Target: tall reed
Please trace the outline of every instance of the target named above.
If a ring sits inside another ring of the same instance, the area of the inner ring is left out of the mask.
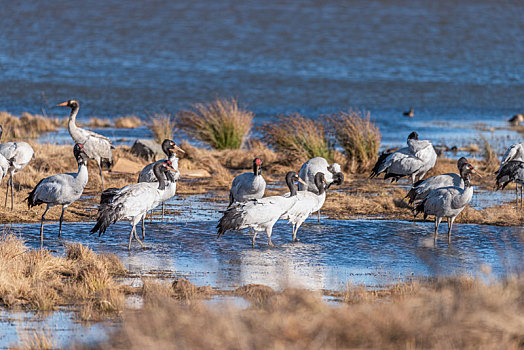
[[[179,112],[179,127],[190,135],[214,148],[218,150],[229,149],[239,149],[244,145],[252,126],[253,113],[244,109],[240,108],[236,99],[223,99],[217,98],[213,103],[201,103],[193,105],[191,109]]]
[[[348,161],[348,166],[351,170],[362,169],[366,169],[370,167],[374,161],[379,151],[381,136],[379,129],[370,118],[369,112],[363,115],[362,112],[350,111],[348,112],[341,112],[330,117],[329,122],[332,131],[339,146],[343,149]]]
[[[156,141],[160,143],[164,140],[167,139],[173,140],[174,130],[176,126],[176,119],[173,115],[165,113],[155,114],[150,117],[149,128],[153,133]]]
[[[325,133],[323,124],[321,122],[304,117],[297,113],[285,116],[280,116],[277,121],[263,124],[260,129],[263,134],[263,140],[277,151],[285,154],[288,162],[294,161],[303,162],[314,157],[323,157],[332,162],[333,154],[333,150]]]

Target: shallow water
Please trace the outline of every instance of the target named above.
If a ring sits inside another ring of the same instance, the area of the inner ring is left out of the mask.
[[[455,224],[450,245],[447,240],[447,224],[442,224],[436,247],[433,243],[433,222],[426,223],[389,220],[334,220],[310,218],[301,228],[298,235],[302,242],[291,243],[291,225],[279,221],[274,229],[272,239],[277,248],[268,248],[265,235],[259,233],[255,250],[251,248],[251,235],[247,232],[228,232],[217,241],[215,227],[224,203],[205,200],[202,196],[191,196],[173,200],[168,208],[181,211],[180,215],[166,217],[164,223],[157,219],[146,227],[145,249],[134,242],[130,253],[126,250],[130,225],[124,221],[114,224],[103,237],[87,234],[94,223],[66,223],[61,241],[56,237],[57,223],[53,222],[45,226],[45,246],[58,253],[64,253],[64,241],[85,243],[96,252],[113,253],[120,257],[129,271],[139,274],[161,274],[170,278],[184,277],[196,284],[228,289],[250,283],[261,283],[278,289],[289,285],[314,289],[342,290],[348,282],[373,287],[396,282],[414,276],[444,276],[460,274],[478,275],[482,266],[489,265],[497,278],[521,271],[524,254],[524,229],[520,227],[501,227],[481,225]],[[31,247],[39,247],[39,224],[15,224],[10,229],[20,234]]]

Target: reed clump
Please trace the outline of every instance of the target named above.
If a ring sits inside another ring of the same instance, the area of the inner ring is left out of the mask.
[[[298,113],[285,116],[281,116],[274,122],[263,124],[260,128],[263,135],[263,141],[280,153],[284,155],[286,162],[304,162],[311,158],[318,157],[323,157],[331,162],[333,157],[333,148],[328,139],[324,131],[324,127],[321,122],[301,116]]]
[[[142,125],[142,120],[136,116],[134,115],[130,115],[132,116],[126,116],[120,117],[114,120],[114,126],[117,128],[123,128],[127,129],[136,128]]]
[[[214,102],[208,103],[201,103],[193,105],[191,109],[179,112],[179,127],[190,135],[199,140],[218,150],[231,149],[238,149],[242,147],[246,141],[252,126],[253,113],[240,107],[236,99],[223,99],[217,98]]]
[[[369,290],[365,288],[352,288],[338,296],[347,302],[335,308],[324,302],[320,293],[297,289],[288,289],[278,293],[270,293],[263,303],[253,304],[245,310],[234,306],[219,308],[206,306],[197,302],[188,305],[171,298],[165,298],[158,304],[146,304],[142,311],[125,314],[122,329],[116,332],[108,342],[95,345],[99,349],[134,348],[163,348],[168,344],[174,348],[285,349],[383,348],[392,349],[420,348],[435,349],[462,348],[470,349],[487,348],[517,349],[521,347],[524,340],[524,316],[521,311],[524,306],[524,277],[513,277],[501,282],[492,281],[488,284],[468,276],[400,283],[386,290]]]
[[[0,124],[3,129],[2,141],[18,140],[23,139],[31,139],[38,138],[43,133],[57,130],[60,125],[60,121],[55,118],[47,118],[40,115],[35,115],[25,112],[24,112],[18,117],[4,111],[0,111]]]
[[[497,170],[498,170],[500,163],[498,159],[495,151],[491,145],[489,141],[485,136],[481,135],[482,145],[482,152],[483,156],[482,169],[487,172],[492,173]]]
[[[369,169],[373,164],[379,151],[381,136],[379,129],[371,119],[369,112],[363,114],[360,112],[351,111],[347,112],[341,112],[329,118],[329,122],[333,131],[336,140],[339,146],[343,149],[348,161],[348,169],[352,171]]]
[[[91,117],[88,123],[88,126],[91,128],[107,128],[111,126],[111,121],[107,118],[105,118]]]
[[[176,119],[173,115],[165,113],[150,115],[150,120],[148,125],[150,130],[152,131],[155,139],[158,143],[162,143],[163,140],[168,139],[172,140],[176,126]]]
[[[66,244],[66,253],[64,257],[52,255],[48,250],[35,250],[27,248],[21,238],[9,233],[5,233],[0,236],[0,303],[7,308],[21,308],[39,311],[53,310],[62,305],[80,305],[80,314],[82,319],[99,319],[118,314],[124,306],[123,294],[119,290],[119,286],[113,277],[124,275],[126,271],[119,259],[111,255],[98,255],[88,248],[80,244]]]

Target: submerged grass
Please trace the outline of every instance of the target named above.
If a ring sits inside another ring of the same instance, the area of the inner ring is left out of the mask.
[[[342,112],[330,117],[329,120],[330,125],[339,146],[343,149],[348,161],[348,169],[352,171],[369,169],[373,164],[379,151],[381,136],[379,129],[371,119],[369,111],[364,115],[360,112],[351,111],[349,112]]]
[[[180,128],[185,131],[190,135],[214,148],[218,150],[231,149],[238,149],[244,146],[252,126],[253,113],[244,109],[240,108],[236,99],[223,99],[217,98],[213,103],[201,103],[193,105],[191,109],[180,111],[179,118]]]
[[[328,140],[321,122],[304,117],[299,114],[291,114],[293,115],[280,116],[276,122],[267,123],[263,124],[260,128],[263,134],[263,139],[266,143],[284,156],[287,163],[296,162],[304,162],[313,157],[325,157],[330,163],[333,159],[333,150]]]

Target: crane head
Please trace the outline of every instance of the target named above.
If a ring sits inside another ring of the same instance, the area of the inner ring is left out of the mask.
[[[67,101],[56,105],[57,106],[61,106],[73,108],[77,108],[79,105],[79,103],[75,100],[72,99]]]

